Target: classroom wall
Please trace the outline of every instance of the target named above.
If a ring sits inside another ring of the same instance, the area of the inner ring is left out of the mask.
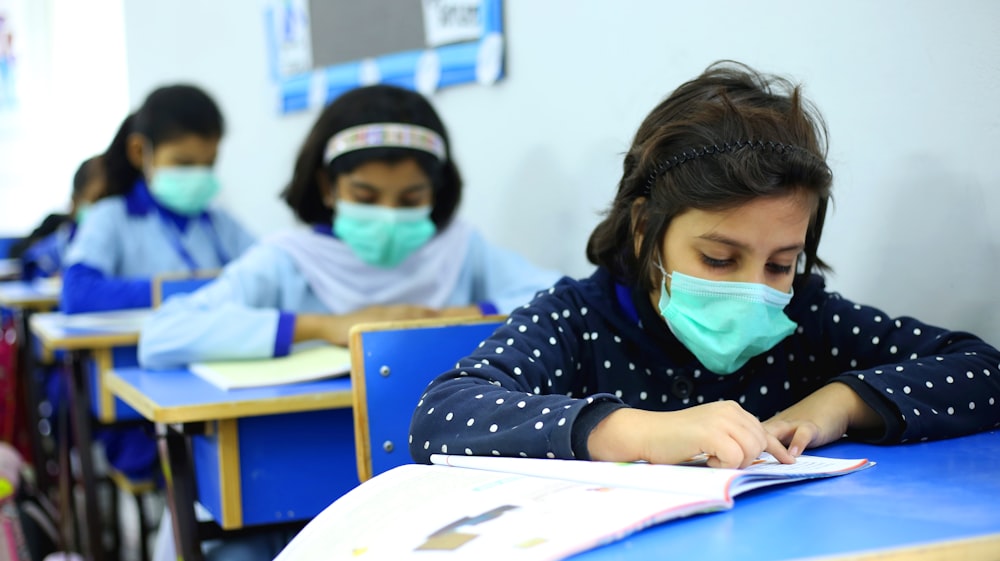
[[[48,213],[68,211],[73,174],[84,159],[104,150],[128,108],[122,0],[0,0],[0,13],[6,13],[13,21],[14,78],[16,106],[0,106],[0,235],[23,235],[31,231]]]
[[[614,192],[623,154],[640,120],[668,91],[718,58],[732,58],[800,79],[829,124],[836,202],[824,236],[821,255],[837,269],[828,282],[848,298],[951,327],[971,330],[1000,345],[1000,302],[995,289],[1000,270],[1000,172],[994,163],[1000,142],[1000,109],[995,93],[1000,85],[1000,3],[989,0],[850,0],[822,3],[722,0],[686,3],[657,0],[506,0],[507,76],[493,88],[470,84],[439,92],[431,98],[447,122],[467,186],[461,213],[496,242],[524,253],[536,262],[580,277],[591,270],[582,253],[587,237]],[[275,198],[289,176],[294,155],[316,112],[279,116],[275,88],[269,77],[261,2],[174,0],[170,2],[124,2],[128,102],[134,106],[154,86],[179,80],[198,82],[219,98],[230,125],[218,166],[225,188],[222,201],[261,236],[293,224],[291,215]]]

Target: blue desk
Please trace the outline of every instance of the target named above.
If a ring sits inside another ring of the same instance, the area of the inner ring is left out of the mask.
[[[867,457],[877,463],[876,467],[842,477],[762,490],[736,497],[733,510],[673,521],[646,530],[615,543],[574,556],[572,561],[601,561],[675,559],[773,561],[820,557],[838,559],[917,559],[924,561],[935,559],[1000,559],[1000,431],[949,440],[888,447],[843,442],[808,452],[818,455],[847,458]]]
[[[125,310],[69,315],[57,312],[34,314],[30,321],[30,328],[41,344],[44,352],[66,351],[71,353],[71,358],[89,392],[90,410],[101,423],[140,420],[138,413],[116,398],[105,387],[104,378],[111,369],[138,366],[137,345],[142,323],[152,312],[148,309]]]
[[[57,280],[42,280],[31,282],[14,280],[0,282],[0,306],[22,309],[41,310],[53,309],[58,303],[62,284]]]
[[[350,380],[343,378],[269,387],[223,391],[185,369],[154,371],[132,368],[112,370],[106,380],[109,389],[149,420],[156,422],[161,440],[161,456],[164,461],[170,507],[174,517],[175,538],[180,555],[186,560],[201,558],[198,542],[205,533],[195,520],[193,507],[196,499],[207,508],[223,531],[253,526],[308,521],[338,497],[358,484],[355,466]]]
[[[16,280],[20,277],[21,271],[21,264],[19,259],[0,259],[0,279],[7,280]]]

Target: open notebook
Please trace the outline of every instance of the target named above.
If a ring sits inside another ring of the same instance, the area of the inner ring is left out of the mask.
[[[192,363],[188,368],[194,373],[224,390],[278,385],[295,383],[345,375],[350,372],[350,353],[346,347],[313,344],[305,346],[296,346],[289,355],[283,357],[253,360],[241,360]]]
[[[837,459],[801,455],[795,464],[785,465],[766,455],[745,470],[717,469],[705,467],[455,455],[433,455],[434,465],[405,464],[377,475],[336,500],[308,524],[277,557],[276,561],[378,560],[462,561],[555,561],[608,542],[612,542],[647,527],[681,517],[733,508],[737,494],[762,487],[843,475],[874,465],[866,459]]]

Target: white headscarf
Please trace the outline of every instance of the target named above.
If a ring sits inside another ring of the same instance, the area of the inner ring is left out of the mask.
[[[472,229],[457,219],[394,268],[380,268],[361,261],[343,241],[332,236],[309,229],[301,229],[281,233],[263,241],[284,251],[290,255],[317,297],[335,314],[346,313],[374,305],[397,304],[402,303],[440,308],[445,306],[453,292],[464,263]]]

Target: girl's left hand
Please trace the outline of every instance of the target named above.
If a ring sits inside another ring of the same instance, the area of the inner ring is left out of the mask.
[[[882,423],[881,418],[846,384],[833,382],[817,390],[802,400],[763,423],[765,429],[786,445],[789,452],[794,456],[798,456],[807,448],[820,446],[841,439],[849,428],[873,428]]]
[[[439,317],[455,318],[476,317],[482,317],[482,313],[478,305],[471,305],[469,306],[444,308],[439,311]]]

